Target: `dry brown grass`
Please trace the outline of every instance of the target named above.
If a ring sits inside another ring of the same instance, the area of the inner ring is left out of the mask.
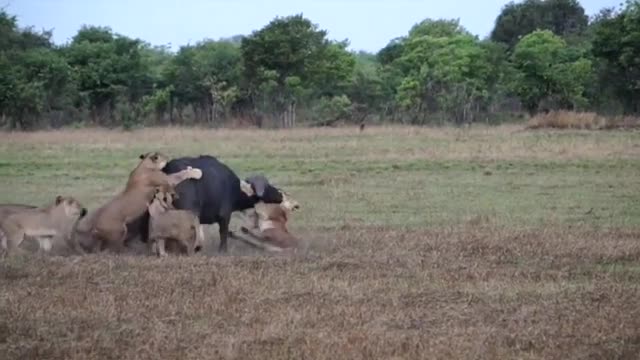
[[[207,229],[211,239],[203,257],[161,259],[143,256],[27,257],[0,260],[0,359],[259,359],[301,358],[314,359],[637,359],[640,355],[640,193],[640,131],[526,130],[521,126],[464,128],[368,127],[362,134],[355,128],[278,131],[155,128],[124,132],[90,129],[26,133],[0,133],[0,185],[0,201],[39,204],[50,200],[56,192],[71,193],[93,209],[121,188],[140,151],[159,150],[174,156],[204,153],[216,155],[240,174],[264,173],[293,194],[304,206],[291,219],[291,229],[308,246],[293,256],[265,255],[232,240],[228,256],[217,255],[217,226]]]
[[[0,359],[192,359],[215,358],[254,359],[308,358],[313,359],[428,358],[451,359],[636,359],[640,352],[640,247],[638,231],[578,229],[551,226],[545,229],[521,230],[498,228],[484,222],[460,227],[413,231],[371,227],[352,227],[326,237],[307,253],[292,257],[198,257],[191,259],[167,259],[97,256],[78,258],[30,258],[0,262]]]
[[[553,111],[551,111],[546,114],[539,114],[529,120],[527,128],[532,129],[548,128],[565,129],[585,129],[592,130],[615,129],[625,129],[640,128],[640,118],[628,116],[616,116],[610,117],[602,116],[592,112]]]

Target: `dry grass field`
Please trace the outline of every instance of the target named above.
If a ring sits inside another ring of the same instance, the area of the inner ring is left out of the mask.
[[[27,133],[0,133],[0,202],[44,204],[58,194],[72,194],[93,209],[122,188],[140,153],[157,149],[175,157],[205,153],[219,157],[241,176],[262,172],[300,201],[302,209],[292,217],[290,228],[306,242],[298,253],[286,256],[262,254],[232,241],[228,256],[216,254],[217,226],[209,228],[210,244],[203,255],[162,259],[141,255],[41,256],[34,254],[0,261],[0,359],[582,359],[640,359],[640,131],[528,130],[514,125],[497,127],[447,128],[369,127],[361,134],[354,128],[277,131],[263,130],[147,129],[126,133],[104,130],[73,130]]]

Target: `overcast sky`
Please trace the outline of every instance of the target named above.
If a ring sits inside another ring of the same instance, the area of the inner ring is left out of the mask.
[[[425,18],[459,18],[463,26],[473,33],[483,37],[489,34],[500,11],[506,0],[464,0],[458,1],[428,0],[234,0],[16,0],[0,0],[0,7],[6,7],[9,13],[17,15],[20,26],[34,25],[37,29],[53,29],[55,43],[65,43],[75,34],[82,24],[109,26],[117,33],[142,39],[155,45],[170,44],[175,51],[179,46],[206,38],[217,39],[238,34],[247,34],[262,27],[275,17],[300,13],[329,32],[329,38],[339,40],[349,38],[352,49],[359,50],[376,51],[385,46],[392,38],[406,34],[411,26]],[[622,0],[581,0],[589,16],[604,7],[617,5]]]

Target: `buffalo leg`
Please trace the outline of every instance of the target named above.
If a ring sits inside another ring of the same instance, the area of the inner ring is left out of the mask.
[[[227,252],[227,240],[229,233],[229,228],[230,216],[228,217],[224,217],[220,219],[218,223],[219,225],[219,235],[220,237],[219,252],[223,252],[223,253]]]

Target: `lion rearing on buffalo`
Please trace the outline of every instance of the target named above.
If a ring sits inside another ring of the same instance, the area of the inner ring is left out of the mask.
[[[188,168],[179,172],[169,175],[161,171],[168,161],[167,155],[157,152],[150,152],[139,156],[141,160],[138,165],[130,174],[125,189],[96,212],[91,228],[91,235],[94,239],[93,244],[95,250],[109,249],[119,253],[123,251],[127,234],[127,224],[135,220],[144,214],[150,201],[154,198],[157,189],[168,192],[177,184],[188,179],[199,179],[203,176],[201,169]]]

